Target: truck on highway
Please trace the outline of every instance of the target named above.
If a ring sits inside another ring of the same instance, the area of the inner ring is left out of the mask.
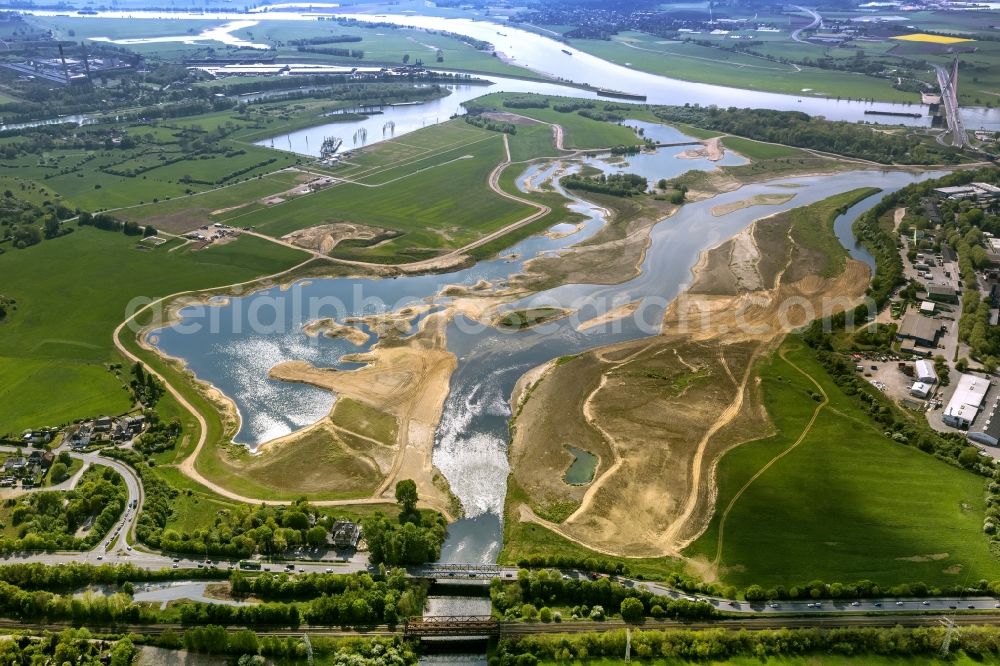
[[[249,570],[260,571],[262,567],[261,563],[256,561],[248,560],[243,560],[239,562],[239,568],[243,570]]]

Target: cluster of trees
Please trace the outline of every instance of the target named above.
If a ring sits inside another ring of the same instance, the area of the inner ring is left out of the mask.
[[[744,598],[749,602],[762,602],[774,600],[813,599],[845,599],[878,598],[887,596],[900,597],[924,597],[978,595],[995,594],[1000,591],[1000,581],[988,581],[984,579],[973,583],[959,584],[937,587],[931,587],[922,582],[903,583],[887,587],[880,586],[872,581],[865,579],[850,583],[837,582],[829,583],[817,580],[788,588],[779,585],[771,588],[765,588],[759,585],[750,585],[744,591]]]
[[[33,635],[12,635],[8,640],[0,641],[0,663],[9,664],[74,664],[78,666],[130,666],[137,655],[137,651],[131,640],[126,637],[114,642],[96,639],[86,628],[76,629],[71,628],[55,634],[45,634],[39,640]]]
[[[585,176],[578,174],[571,174],[561,178],[560,183],[563,187],[621,197],[629,197],[645,193],[648,187],[647,178],[631,173],[610,174],[612,175],[601,174],[594,176]]]
[[[10,313],[16,309],[16,300],[0,293],[0,322],[4,321]]]
[[[320,47],[298,46],[298,51],[326,55],[330,55],[338,57],[347,57],[355,59],[363,59],[365,54],[364,50],[358,49],[338,48],[334,47]]]
[[[321,36],[302,39],[290,40],[286,43],[291,46],[311,46],[338,43],[356,43],[362,41],[362,37],[357,35],[341,34],[343,35],[333,35]]]
[[[668,122],[681,122],[704,128],[759,140],[824,151],[890,164],[954,164],[961,162],[961,152],[955,149],[924,143],[920,137],[904,134],[888,134],[864,125],[842,121],[831,121],[799,112],[756,109],[721,108],[686,105],[682,106],[657,106],[652,109],[658,118]]]
[[[86,472],[74,490],[62,492],[38,492],[6,500],[8,506],[12,508],[10,520],[17,536],[0,538],[0,553],[6,554],[26,550],[86,550],[98,543],[113,526],[124,509],[127,501],[127,491],[124,480],[117,472],[107,467],[93,467]],[[89,521],[90,527],[86,537],[76,538],[76,530]]]
[[[484,129],[514,135],[518,132],[516,126],[512,123],[494,119],[480,115],[474,115],[468,112],[464,117],[466,123]]]
[[[571,607],[572,618],[587,618],[603,620],[605,616],[625,608],[626,621],[635,621],[647,616],[659,618],[690,619],[707,618],[716,615],[715,609],[706,603],[657,596],[645,589],[630,588],[604,577],[595,581],[574,578],[564,579],[559,571],[549,570],[530,571],[521,569],[516,582],[493,579],[490,590],[493,609],[508,618],[538,619],[559,621],[561,617],[551,613],[550,606]]]
[[[144,454],[148,455],[174,448],[183,430],[179,418],[175,417],[168,422],[161,421],[158,414],[154,410],[149,410],[145,413],[147,428],[135,441],[134,448]]]
[[[569,100],[571,101],[560,102],[552,105],[553,110],[562,113],[569,113],[583,109],[591,109],[595,106],[593,102],[584,100]]]
[[[532,96],[530,97],[514,97],[504,99],[503,106],[507,108],[548,108],[550,104],[549,99],[542,97]]]
[[[908,629],[898,626],[893,628],[785,629],[735,632],[686,630],[632,631],[629,638],[624,631],[566,635],[531,635],[502,639],[497,648],[497,666],[522,666],[550,660],[567,661],[599,657],[618,658],[625,654],[626,642],[630,642],[632,658],[708,662],[723,662],[735,657],[759,659],[832,655],[849,656],[875,655],[905,658],[930,658],[939,654],[947,634],[952,652],[963,651],[973,658],[996,654],[1000,647],[1000,630],[993,627],[968,627],[959,632],[952,632],[942,627]]]
[[[443,515],[435,511],[422,512],[417,509],[418,497],[415,481],[407,479],[396,483],[395,495],[401,510],[397,520],[392,520],[380,511],[361,521],[371,563],[393,565],[420,564],[438,559],[442,545],[447,534],[447,522]]]
[[[45,239],[54,238],[70,231],[61,227],[61,222],[73,216],[73,212],[61,204],[46,200],[42,205],[37,205],[16,196],[12,190],[6,189],[0,201],[0,242],[9,240],[15,248],[22,249],[41,242]]]
[[[131,369],[132,378],[129,383],[130,389],[136,402],[147,408],[151,408],[155,406],[164,393],[165,389],[162,383],[151,373],[146,372],[142,362],[136,362]]]

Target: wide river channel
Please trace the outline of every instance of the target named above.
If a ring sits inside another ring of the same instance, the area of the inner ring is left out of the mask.
[[[553,358],[612,343],[656,334],[666,306],[685,288],[700,253],[735,235],[758,217],[811,203],[854,188],[877,186],[886,193],[936,173],[919,175],[889,170],[866,170],[811,177],[787,178],[752,185],[700,202],[687,204],[652,229],[650,245],[637,276],[617,285],[567,284],[535,295],[511,306],[548,305],[568,308],[580,314],[520,332],[501,331],[457,315],[447,329],[447,345],[459,360],[435,438],[434,461],[464,506],[466,517],[452,525],[442,560],[453,562],[494,562],[501,546],[501,518],[506,490],[509,399],[517,379],[528,370]],[[450,299],[440,293],[449,285],[473,286],[484,280],[499,289],[533,257],[558,252],[593,235],[605,224],[604,211],[564,192],[571,208],[585,218],[581,226],[557,229],[568,234],[539,235],[515,244],[495,258],[452,273],[381,279],[315,279],[185,308],[178,324],[152,332],[149,337],[165,353],[185,360],[198,377],[213,384],[234,401],[243,420],[236,441],[253,447],[316,422],[328,413],[335,397],[319,388],[269,379],[268,369],[287,360],[305,360],[315,365],[349,370],[357,365],[342,361],[341,356],[369,349],[376,338],[360,347],[342,338],[308,337],[301,325],[316,318],[362,316],[421,302],[445,308]],[[712,169],[710,161],[677,159],[682,148],[663,148],[626,166],[604,159],[591,159],[591,164],[605,170],[632,170],[652,178],[671,177],[691,168]],[[785,204],[748,207],[720,216],[711,215],[710,208],[758,194],[794,194]],[[871,263],[870,257],[855,250],[849,227],[854,218],[875,204],[881,194],[852,207],[836,224],[838,235],[856,257]],[[638,299],[642,302],[635,316],[579,331],[579,322]],[[517,181],[522,189],[529,178],[537,182],[553,172],[555,164],[529,165]],[[660,125],[641,124],[647,136],[661,140],[684,138],[677,130]],[[743,158],[730,153],[724,163],[739,164]]]

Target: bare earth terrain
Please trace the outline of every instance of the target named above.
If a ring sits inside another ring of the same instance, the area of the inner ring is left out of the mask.
[[[528,501],[512,507],[508,519],[535,521],[600,553],[625,556],[674,556],[703,531],[715,508],[715,466],[727,449],[770,434],[771,426],[762,406],[753,370],[758,357],[772,352],[786,333],[820,313],[825,297],[838,297],[836,310],[860,299],[867,287],[869,274],[866,265],[850,260],[838,276],[822,278],[828,267],[821,252],[801,244],[788,216],[781,214],[760,220],[738,236],[704,253],[695,269],[692,286],[666,312],[660,336],[599,349],[546,369],[524,401],[517,416],[510,453],[513,480]],[[593,482],[586,486],[570,485],[562,479],[572,458],[567,445],[585,449],[600,459]],[[552,420],[552,413],[570,416]]]

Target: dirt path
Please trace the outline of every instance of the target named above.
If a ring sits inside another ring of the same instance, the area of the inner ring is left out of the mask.
[[[661,535],[659,541],[663,548],[674,548],[680,532],[694,512],[698,505],[704,457],[711,439],[724,427],[737,418],[743,405],[747,386],[753,374],[757,352],[748,362],[742,377],[738,383],[736,395],[732,401],[700,439],[691,463],[691,476],[690,489],[684,503],[684,510],[671,523]],[[720,362],[732,382],[737,385],[737,379],[733,375],[724,355],[720,352]]]
[[[793,444],[774,457],[756,472],[740,489],[732,498],[720,516],[716,553],[712,563],[716,568],[720,562],[724,545],[724,534],[726,521],[730,512],[744,492],[761,476],[772,466],[799,446],[809,433],[820,413],[829,402],[828,396],[823,388],[813,377],[787,358],[785,350],[781,349],[778,355],[788,364],[803,375],[816,387],[822,398],[814,410],[803,430]]]

